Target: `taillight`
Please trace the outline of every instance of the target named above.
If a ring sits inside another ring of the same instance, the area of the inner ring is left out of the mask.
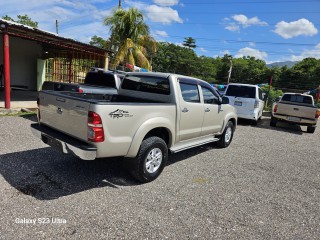
[[[85,92],[82,90],[84,89],[79,88],[78,87],[78,92],[81,93]]]
[[[260,101],[256,100],[255,99],[254,108],[259,108],[259,102]]]
[[[320,110],[319,108],[316,112],[315,117],[316,119],[320,117]]]
[[[273,110],[274,113],[278,112],[277,111],[278,105],[276,103]]]
[[[103,142],[104,140],[104,132],[101,118],[97,113],[90,111],[88,113],[88,141],[95,142]]]

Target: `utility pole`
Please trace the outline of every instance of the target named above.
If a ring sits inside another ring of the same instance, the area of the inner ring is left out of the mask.
[[[230,68],[228,72],[228,78],[227,83],[228,85],[231,77],[232,71],[232,57],[229,57],[230,64]]]
[[[119,0],[119,3],[118,8],[121,8],[122,0]]]
[[[58,35],[58,20],[56,18],[56,32]]]

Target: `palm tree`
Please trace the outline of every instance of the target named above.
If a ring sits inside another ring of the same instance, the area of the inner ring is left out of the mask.
[[[111,65],[114,68],[122,62],[126,62],[134,65],[138,65],[149,70],[151,69],[151,65],[148,59],[147,60],[148,55],[152,54],[156,52],[156,42],[149,34],[149,29],[148,25],[144,21],[143,14],[138,10],[134,8],[131,8],[127,11],[121,8],[117,8],[113,13],[113,15],[104,19],[104,24],[110,27],[111,33],[111,42],[115,47],[117,52],[114,60]]]

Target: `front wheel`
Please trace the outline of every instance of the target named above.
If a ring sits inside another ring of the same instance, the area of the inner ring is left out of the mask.
[[[133,159],[129,158],[125,159],[126,168],[130,171],[131,175],[140,182],[145,183],[150,182],[154,180],[160,175],[164,168],[166,164],[168,157],[168,149],[166,144],[164,140],[158,137],[150,137],[142,141],[141,145],[137,156]]]
[[[226,126],[224,131],[220,138],[221,139],[217,142],[217,146],[221,148],[225,148],[229,146],[233,138],[234,128],[233,122],[229,121]]]

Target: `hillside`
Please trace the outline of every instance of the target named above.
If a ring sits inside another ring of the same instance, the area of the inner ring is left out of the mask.
[[[266,65],[269,67],[279,67],[288,66],[286,67],[290,68],[297,63],[299,62],[297,61],[287,61],[283,62],[276,62],[269,64]]]

